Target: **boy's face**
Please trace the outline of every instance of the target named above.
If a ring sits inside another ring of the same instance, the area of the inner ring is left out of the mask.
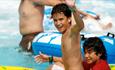
[[[62,33],[63,34],[70,26],[70,22],[71,22],[70,18],[66,17],[63,13],[63,12],[59,13],[54,13],[52,17],[53,18],[55,27],[59,30],[58,31]]]
[[[101,54],[98,53],[97,55],[96,52],[91,48],[88,49],[85,49],[84,56],[85,54],[85,59],[88,64],[91,64],[98,61],[100,58]]]

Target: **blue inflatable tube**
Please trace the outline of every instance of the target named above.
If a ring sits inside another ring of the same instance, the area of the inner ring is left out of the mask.
[[[107,53],[107,57],[109,64],[115,64],[115,39],[113,34],[109,33],[108,34],[107,36],[100,36],[100,37],[102,40],[105,46]]]
[[[39,50],[40,51],[43,53],[44,53],[48,55],[61,57],[62,56],[61,47],[61,34],[56,32],[52,33],[41,33],[35,37],[35,38],[32,43],[32,48],[35,55],[39,54]]]
[[[57,32],[52,32],[54,33],[41,33],[36,36],[33,41],[32,44],[33,53],[36,55],[40,54],[38,53],[41,52],[48,55],[53,56],[61,57],[62,56],[61,47],[61,37],[62,35],[61,34]],[[102,41],[104,42],[105,47],[107,51],[108,58],[108,62],[111,64],[115,64],[115,42],[114,35],[109,36],[111,35],[109,34],[106,36],[102,36],[98,37],[103,40]],[[82,37],[81,42],[81,48],[83,52],[82,45],[83,44],[85,37],[83,40],[83,38],[85,35]]]

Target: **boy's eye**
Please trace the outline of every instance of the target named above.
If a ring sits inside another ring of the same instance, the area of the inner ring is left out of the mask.
[[[90,54],[94,51],[88,51],[89,55]]]
[[[54,19],[54,22],[58,21]]]
[[[64,19],[62,18],[58,19],[61,21]]]
[[[86,55],[86,53],[91,54],[93,52],[89,51],[84,52]]]

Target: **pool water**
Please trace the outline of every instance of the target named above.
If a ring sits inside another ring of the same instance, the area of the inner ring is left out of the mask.
[[[33,57],[35,56],[33,54],[22,51],[19,47],[19,45],[18,45],[21,39],[21,36],[19,32],[19,20],[18,9],[20,1],[21,0],[0,0],[0,6],[1,4],[0,9],[1,9],[0,14],[0,25],[1,23],[0,28],[0,65],[11,66],[20,66],[34,68],[36,70],[46,70],[46,68],[50,65],[47,63],[39,64],[35,62]],[[97,13],[102,15],[103,16],[108,16],[112,17],[112,21],[115,20],[115,13],[114,15],[115,9],[115,0],[108,0],[110,1],[106,0],[83,0],[79,1],[78,7],[81,9],[86,9],[94,11]],[[53,29],[55,32],[55,28],[53,24],[52,25],[52,20],[49,21],[49,17],[50,17],[49,13],[51,12],[51,7],[47,6],[45,9],[46,13],[45,11],[45,15],[44,19],[45,17],[44,24],[45,22],[44,28],[45,26],[45,31],[51,31]],[[114,30],[115,27],[114,26],[115,23],[113,21],[112,24],[113,22],[113,27],[109,32],[115,33]]]

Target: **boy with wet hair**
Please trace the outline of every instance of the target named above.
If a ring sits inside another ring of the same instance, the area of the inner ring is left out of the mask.
[[[79,15],[78,11],[75,5],[75,1],[71,0],[68,0],[66,3],[68,4],[61,3],[54,6],[52,12],[51,11],[52,18],[54,22],[54,24],[57,29],[61,34],[62,32],[62,36],[61,40],[62,44],[61,43],[62,49],[62,54],[63,54],[62,58],[65,69],[66,70],[83,70],[82,63],[81,55],[80,44],[80,31],[83,29],[84,25],[83,21],[82,20]],[[73,23],[72,19],[73,17],[75,21]],[[37,58],[38,57],[34,58],[37,59]]]
[[[83,44],[84,55],[85,59],[83,63],[84,69],[87,70],[110,70],[109,66],[107,62],[107,55],[105,47],[101,39],[97,37],[91,37],[87,39],[86,39],[84,43]]]

